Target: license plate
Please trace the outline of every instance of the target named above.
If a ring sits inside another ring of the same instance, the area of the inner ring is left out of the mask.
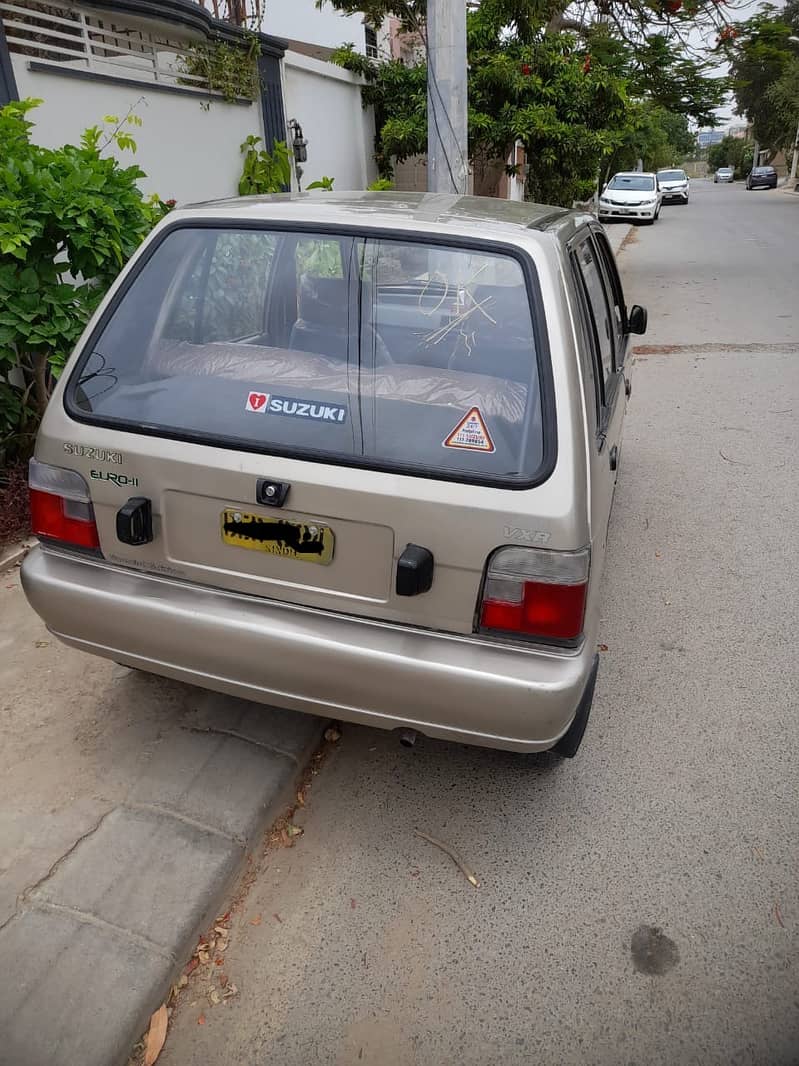
[[[313,523],[303,523],[248,513],[233,509],[225,509],[221,516],[221,533],[223,542],[229,545],[262,552],[291,559],[326,565],[330,564],[333,558],[335,539],[333,531],[329,526]]]

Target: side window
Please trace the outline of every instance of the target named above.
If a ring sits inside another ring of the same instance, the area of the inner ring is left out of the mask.
[[[252,230],[232,230],[215,235],[208,241],[175,295],[164,330],[164,335],[172,339],[201,343],[257,337],[263,333],[266,292],[275,246],[275,236]]]
[[[615,352],[615,366],[618,370],[623,363],[626,345],[625,327],[626,313],[621,282],[614,258],[606,237],[603,233],[595,231],[594,236],[600,255],[607,281],[607,291],[610,297],[614,330]]]
[[[606,296],[606,284],[594,246],[589,238],[577,246],[576,254],[578,267],[583,280],[593,322],[596,347],[602,372],[601,376],[604,383],[604,395],[607,399],[609,383],[614,373],[613,339],[615,328]]]

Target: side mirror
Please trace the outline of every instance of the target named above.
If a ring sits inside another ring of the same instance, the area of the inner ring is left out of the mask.
[[[628,312],[628,332],[634,334],[645,334],[647,327],[648,317],[647,310],[643,307],[639,305],[633,305]]]

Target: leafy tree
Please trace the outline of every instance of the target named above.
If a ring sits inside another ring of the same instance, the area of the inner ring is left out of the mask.
[[[725,39],[722,45],[730,60],[733,86],[739,110],[752,122],[756,139],[771,150],[772,154],[792,143],[796,125],[786,121],[786,111],[790,111],[791,71],[796,60],[797,47],[789,38],[799,34],[799,2],[792,2],[781,11],[767,3],[758,14],[740,25],[734,36]],[[771,93],[776,90],[776,99]]]
[[[714,171],[721,167],[729,166],[734,168],[736,177],[743,177],[752,167],[754,146],[742,138],[736,138],[728,135],[718,144],[711,146],[708,153],[708,166],[710,171]]]
[[[656,170],[662,167],[679,166],[696,145],[694,135],[689,131],[687,117],[675,114],[649,102],[634,101],[630,106],[622,137],[605,163],[605,178],[620,170],[633,169],[640,158],[645,170]]]
[[[799,58],[793,58],[785,68],[780,78],[769,87],[766,94],[769,106],[773,107],[773,127],[775,131],[775,143],[779,143],[782,148],[787,150],[792,148],[795,142],[799,120]]]
[[[724,30],[729,24],[725,0],[588,0],[576,16],[570,0],[480,0],[480,10],[485,20],[490,22],[498,33],[505,28],[524,38],[543,25],[550,32],[581,32],[599,22],[606,22],[619,37],[633,43],[640,43],[653,34],[684,37],[691,28]],[[334,9],[347,14],[363,14],[368,22],[377,27],[389,14],[398,17],[407,29],[417,29],[425,22],[426,0],[315,0],[319,8],[329,3]]]
[[[700,61],[693,57],[682,42],[663,33],[652,33],[639,45],[633,46],[604,22],[594,26],[584,37],[593,61],[601,64],[625,80],[631,98],[651,101],[662,109],[694,119],[701,126],[714,126],[717,120],[714,111],[723,103],[728,87],[727,79],[711,76],[712,61]]]
[[[122,150],[136,151],[129,129],[141,122],[132,112],[122,119],[107,115],[103,125],[86,129],[78,146],[68,145],[54,151],[31,143],[28,113],[41,101],[12,102],[0,110],[0,464],[13,453],[25,454],[49,396],[50,388],[87,321],[117,273],[155,222],[170,209],[156,197],[145,199],[136,182],[145,175],[138,166],[122,167],[115,158],[101,153],[112,143]]]
[[[469,154],[476,167],[507,159],[516,140],[524,142],[528,163],[527,196],[549,202],[567,203],[590,195],[598,170],[619,152],[620,156],[668,162],[690,151],[687,116],[706,124],[714,122],[713,109],[722,102],[726,82],[708,77],[707,64],[695,62],[678,39],[670,40],[665,32],[636,35],[634,18],[639,0],[603,0],[605,9],[591,8],[584,23],[567,20],[557,0],[484,0],[467,14],[467,38],[469,69]],[[367,78],[364,102],[375,106],[377,128],[376,157],[381,174],[390,175],[393,156],[400,160],[427,151],[427,72],[425,62],[408,68],[399,62],[376,63],[347,46],[337,51],[334,60]],[[373,23],[392,13],[424,40],[425,0],[326,0],[347,14],[360,10]],[[683,19],[697,17],[702,5],[669,0]],[[612,13],[630,23],[622,35],[609,20]],[[645,0],[656,5],[654,25],[663,22],[660,0]]]
[[[540,202],[571,204],[572,200],[586,198],[594,187],[600,162],[621,135],[629,102],[623,81],[604,67],[591,63],[570,34],[543,35],[528,42],[518,35],[499,37],[487,32],[479,17],[469,20],[469,107],[470,153],[473,159],[505,159],[517,138],[524,144],[528,163],[527,196]]]

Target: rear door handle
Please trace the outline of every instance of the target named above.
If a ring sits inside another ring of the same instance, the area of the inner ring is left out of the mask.
[[[614,445],[611,449],[609,453],[609,463],[611,471],[616,471],[618,464],[618,447]]]

